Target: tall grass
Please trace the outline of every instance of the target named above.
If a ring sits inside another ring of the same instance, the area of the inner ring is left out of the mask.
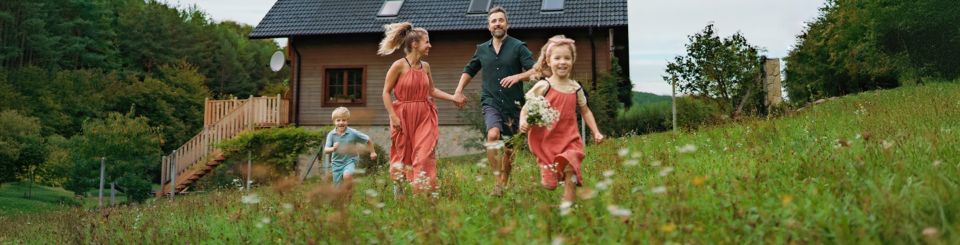
[[[442,159],[438,164],[441,184],[440,191],[396,199],[383,171],[360,177],[349,205],[342,209],[335,190],[315,181],[302,184],[285,183],[256,189],[252,194],[231,190],[149,201],[145,204],[109,210],[68,212],[0,218],[0,242],[179,243],[215,240],[225,243],[494,243],[546,243],[553,242],[603,244],[632,243],[840,243],[960,243],[960,144],[960,84],[938,84],[857,94],[832,101],[781,118],[715,126],[680,134],[663,133],[611,140],[602,145],[588,147],[583,169],[586,182],[571,213],[563,216],[557,207],[562,193],[539,188],[539,173],[530,154],[519,154],[511,184],[504,197],[490,197],[493,175],[478,158]]]

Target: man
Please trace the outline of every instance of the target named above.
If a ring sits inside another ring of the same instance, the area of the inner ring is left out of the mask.
[[[519,121],[519,111],[525,101],[523,87],[519,82],[527,79],[535,72],[531,69],[535,62],[533,55],[524,42],[507,35],[508,25],[506,9],[496,6],[488,11],[487,25],[492,37],[489,41],[479,44],[472,58],[465,67],[454,95],[457,101],[464,101],[463,89],[467,86],[475,75],[482,70],[483,79],[481,89],[481,101],[486,131],[487,158],[495,176],[495,183],[493,195],[500,196],[509,179],[512,166],[512,151],[509,146],[503,151],[502,158],[500,153],[503,143],[501,136],[509,137],[518,131]],[[458,103],[461,108],[464,103]]]

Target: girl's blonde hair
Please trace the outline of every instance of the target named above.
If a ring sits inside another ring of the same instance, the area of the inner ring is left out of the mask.
[[[540,54],[533,68],[535,71],[534,78],[537,80],[552,76],[552,72],[548,63],[549,57],[553,50],[560,46],[565,46],[569,48],[571,52],[573,61],[576,62],[576,52],[575,41],[562,35],[555,35],[548,40],[546,44],[542,47]]]
[[[399,23],[387,24],[383,26],[385,30],[385,36],[380,43],[379,46],[378,54],[382,56],[390,55],[399,48],[403,48],[405,53],[409,53],[412,47],[412,44],[419,41],[428,34],[426,30],[418,27],[414,28],[410,22],[403,22]]]

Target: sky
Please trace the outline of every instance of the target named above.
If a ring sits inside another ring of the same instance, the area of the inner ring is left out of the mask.
[[[684,54],[688,36],[701,31],[708,23],[713,23],[716,31],[722,37],[727,37],[739,31],[751,44],[766,49],[765,55],[772,58],[783,58],[796,42],[796,36],[802,32],[806,23],[815,19],[818,14],[818,9],[824,5],[825,0],[628,0],[630,78],[634,85],[634,90],[664,95],[671,94],[671,88],[662,78],[667,63],[675,57]],[[165,0],[170,4],[183,7],[196,5],[216,21],[231,20],[256,26],[276,0]]]

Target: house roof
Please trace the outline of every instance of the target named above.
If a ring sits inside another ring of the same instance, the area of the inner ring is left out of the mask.
[[[466,14],[470,0],[405,0],[396,17],[377,17],[384,0],[278,0],[249,36],[253,39],[296,36],[369,33],[383,33],[383,24],[409,21],[430,31],[486,30],[486,14]],[[627,26],[627,0],[566,0],[562,12],[540,12],[542,0],[493,0],[491,6],[499,5],[507,9],[511,29],[575,28],[593,26],[604,27]]]

